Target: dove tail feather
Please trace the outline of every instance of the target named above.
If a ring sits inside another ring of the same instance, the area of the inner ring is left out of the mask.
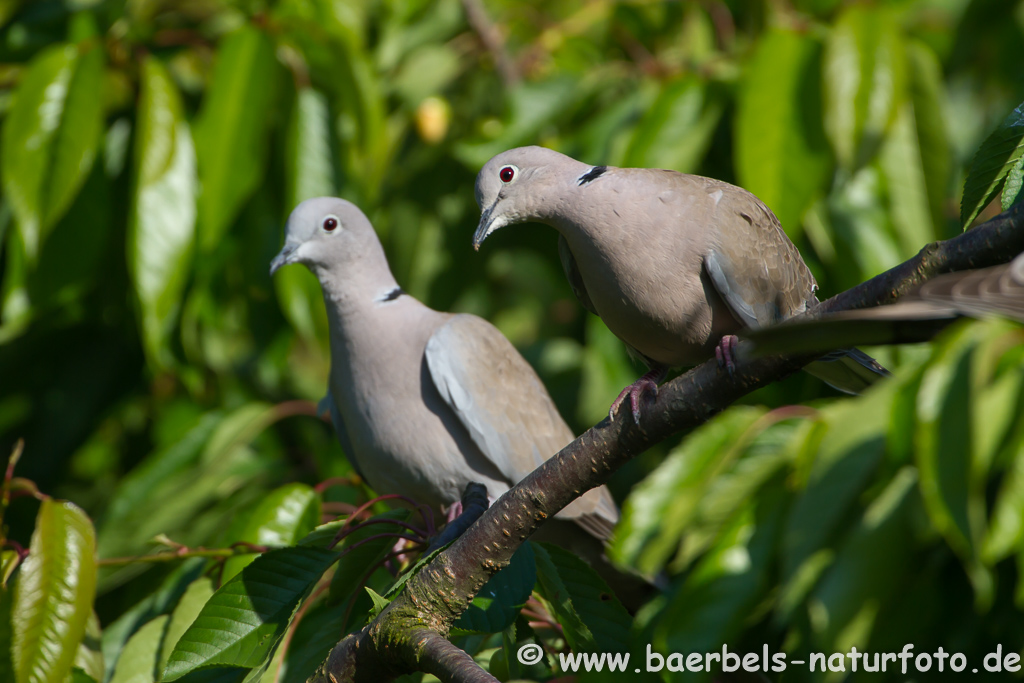
[[[806,366],[804,370],[838,390],[850,394],[858,394],[880,379],[892,374],[874,359],[858,349],[852,348],[833,352]]]

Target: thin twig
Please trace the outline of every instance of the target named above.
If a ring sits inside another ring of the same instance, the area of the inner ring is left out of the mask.
[[[501,78],[506,87],[514,86],[521,78],[517,68],[505,49],[504,40],[496,25],[490,19],[480,0],[462,0],[463,6],[467,20],[473,30],[479,37],[484,47],[492,56]]]

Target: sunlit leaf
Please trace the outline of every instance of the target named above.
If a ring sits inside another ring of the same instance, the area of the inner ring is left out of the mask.
[[[834,560],[825,572],[816,588],[809,598],[811,624],[816,636],[816,647],[830,651],[848,651],[851,646],[864,647],[875,616],[881,606],[892,599],[893,592],[912,579],[913,515],[920,507],[920,499],[917,493],[917,475],[912,467],[904,467],[897,474],[864,512],[863,517],[843,541]]]
[[[286,208],[290,210],[305,199],[333,195],[337,192],[331,151],[330,114],[326,97],[312,88],[306,87],[298,91],[288,131],[286,168],[287,188]],[[326,339],[327,321],[319,284],[315,276],[302,266],[281,269],[273,278],[275,290],[283,312],[295,329],[307,339]]]
[[[646,574],[653,574],[661,570],[678,548],[682,534],[687,528],[698,506],[713,480],[724,472],[741,451],[743,444],[738,442],[737,436],[745,434],[766,411],[762,408],[742,406],[730,409],[693,432],[642,482],[635,487],[623,507],[622,517],[610,551],[618,561],[633,567]]]
[[[824,124],[839,163],[851,170],[862,164],[872,156],[895,117],[898,105],[904,94],[906,75],[906,56],[895,13],[888,8],[853,5],[843,13],[830,33],[825,49],[823,75],[825,99]]]
[[[331,152],[330,115],[327,98],[320,92],[310,87],[302,87],[297,92],[288,133],[288,194],[286,204],[289,209],[306,199],[335,194],[335,179]]]
[[[944,226],[948,219],[946,213],[946,202],[949,195],[952,165],[952,152],[947,131],[947,110],[941,64],[931,49],[915,41],[907,43],[908,88],[916,125],[917,140],[934,226]]]
[[[1018,448],[996,498],[987,533],[982,543],[982,558],[990,565],[1010,555],[1024,545],[1024,442]]]
[[[82,640],[79,644],[73,665],[73,671],[78,672],[99,683],[103,681],[105,670],[101,641],[101,627],[98,616],[93,611],[87,621],[86,630]]]
[[[921,246],[935,240],[936,236],[930,208],[923,156],[917,132],[913,106],[906,101],[899,109],[892,127],[879,152],[880,163],[886,182],[896,240],[900,247],[899,257],[903,259],[909,258],[920,250]]]
[[[972,351],[982,334],[980,325],[961,324],[953,328],[937,341],[937,351],[922,377],[917,406],[916,446],[922,493],[926,508],[934,526],[946,539],[963,560],[977,592],[979,604],[986,604],[991,600],[993,587],[989,575],[980,565],[978,543],[985,533],[984,472],[979,472],[975,462],[976,454],[972,448],[973,434],[970,401],[972,397]]]
[[[993,200],[1003,186],[1007,176],[1014,168],[1024,152],[1024,102],[1004,119],[992,134],[984,141],[972,160],[964,186],[960,215],[962,227],[968,228],[981,210]]]
[[[893,267],[901,261],[901,247],[897,240],[897,231],[892,224],[894,216],[883,202],[883,177],[877,165],[867,165],[858,171],[829,198],[829,216],[840,256],[836,270],[845,274],[840,283],[844,286],[852,286],[873,275]]]
[[[69,207],[91,168],[100,138],[102,122],[102,98],[95,96],[101,85],[103,65],[103,50],[82,48],[71,45],[57,45],[42,52],[29,67],[16,94],[15,103],[4,122],[2,156],[3,189],[15,213],[29,263],[34,263],[51,228]]]
[[[195,154],[188,126],[183,117],[180,96],[167,71],[155,57],[146,57],[141,66],[141,88],[135,144],[135,192],[131,208],[127,248],[129,268],[140,310],[139,315],[145,349],[151,363],[160,366],[171,364],[171,355],[167,343],[180,306],[180,300],[190,265],[195,223]]]
[[[160,650],[169,616],[163,614],[148,622],[129,639],[121,652],[109,683],[153,683],[158,677],[159,671],[158,667]]]
[[[391,601],[378,593],[368,586],[364,586],[364,590],[370,598],[372,602],[372,606],[370,612],[370,619],[375,619],[387,606]]]
[[[245,518],[245,524],[236,537],[229,539],[233,542],[243,541],[267,547],[281,547],[294,545],[315,527],[320,518],[320,500],[318,495],[310,486],[300,483],[292,483],[278,488],[264,496],[256,507]],[[222,580],[227,581],[254,559],[255,555],[238,555],[227,560],[224,565]]]
[[[12,658],[16,683],[62,683],[71,669],[91,615],[96,586],[95,534],[91,522],[82,510],[70,503],[47,499],[41,503],[32,538],[29,555],[22,565],[13,589],[12,620],[13,633]]]
[[[143,625],[157,616],[171,610],[180,597],[207,565],[203,558],[193,558],[182,563],[152,592],[123,614],[102,632],[102,649],[106,671],[104,678],[108,679],[113,673],[115,664],[119,662],[126,641]]]
[[[218,50],[213,73],[201,111],[195,125],[195,139],[202,189],[199,199],[200,242],[204,249],[210,249],[218,243],[244,201],[256,187],[262,176],[266,155],[266,133],[276,77],[273,46],[262,30],[247,25],[226,37]]]
[[[196,669],[208,666],[229,666],[250,668],[258,666],[270,655],[282,635],[297,605],[337,558],[335,552],[309,547],[295,547],[270,551],[262,555],[219,589],[207,603],[191,626],[176,643],[163,674],[163,681],[173,681]]]
[[[769,423],[765,419],[734,438],[735,447],[742,452],[742,457],[732,463],[727,463],[720,473],[709,481],[684,531],[678,554],[672,565],[672,570],[677,571],[687,567],[715,541],[721,532],[736,515],[741,513],[748,501],[759,494],[762,487],[778,483],[782,477],[775,477],[789,463],[795,459],[797,450],[803,443],[802,439],[807,431],[792,422],[774,425],[765,431],[757,433]]]
[[[1024,200],[1024,156],[1022,156],[1008,172],[1001,197],[1001,205],[1003,210],[1007,210],[1015,204]]]
[[[754,193],[776,214],[785,230],[792,236],[799,234],[802,215],[827,186],[830,176],[830,154],[821,124],[820,89],[821,48],[818,42],[808,34],[776,29],[764,34],[748,66],[739,96],[735,128],[735,163],[740,185]]]
[[[7,680],[15,681],[12,657],[12,644],[13,638],[11,609],[13,600],[13,589],[8,587],[0,587],[0,674]],[[13,551],[4,551],[11,553],[17,554]]]
[[[175,645],[192,624],[203,608],[215,592],[216,587],[210,577],[204,576],[195,580],[185,591],[176,605],[164,630],[163,642],[160,651],[160,658],[157,664],[157,671],[162,671],[166,665]]]
[[[684,78],[665,85],[652,105],[638,124],[632,139],[623,165],[639,167],[672,169],[687,172],[693,172],[703,157],[711,143],[711,136],[721,117],[724,103],[719,95],[696,78]]]
[[[835,534],[841,532],[842,524],[878,467],[885,453],[886,444],[884,428],[896,388],[891,382],[874,386],[861,398],[834,403],[822,411],[820,417],[823,426],[808,432],[808,471],[804,490],[800,492],[787,514],[782,569],[782,577],[787,581],[794,579],[807,560],[821,548],[830,546]]]
[[[721,533],[716,542],[697,563],[654,620],[653,648],[661,652],[709,652],[721,649],[721,643],[734,642],[731,638],[751,616],[751,612],[769,588],[774,555],[779,547],[784,512],[780,492],[774,490],[769,495],[748,501],[744,508]]]

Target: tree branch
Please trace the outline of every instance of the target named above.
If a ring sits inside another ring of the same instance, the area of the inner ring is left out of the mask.
[[[816,355],[740,359],[731,378],[720,371],[714,358],[662,386],[653,405],[646,407],[638,429],[625,410],[613,421],[605,420],[583,434],[499,498],[457,541],[407,581],[405,590],[368,626],[340,642],[310,681],[314,683],[339,683],[343,681],[382,681],[399,674],[419,670],[431,672],[446,681],[493,681],[468,655],[454,655],[454,646],[439,644],[450,627],[490,576],[508,564],[513,553],[541,524],[587,490],[603,484],[616,469],[641,452],[677,432],[700,425],[751,391],[786,377],[817,357]],[[808,316],[889,303],[938,274],[1005,263],[1024,249],[1024,206],[1019,205],[966,233],[946,241],[929,244],[914,258],[817,306]]]

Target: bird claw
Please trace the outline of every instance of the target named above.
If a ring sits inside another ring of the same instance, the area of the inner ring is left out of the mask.
[[[735,374],[735,367],[734,354],[739,341],[737,335],[724,335],[715,349],[716,358],[720,368],[725,368],[731,379]]]
[[[446,513],[446,522],[449,524],[461,515],[463,511],[463,506],[461,500],[457,500],[449,507]]]
[[[640,401],[646,393],[650,392],[652,399],[656,399],[658,392],[658,386],[657,382],[665,373],[660,370],[648,372],[635,382],[622,390],[609,409],[609,419],[614,420],[615,413],[628,396],[630,401],[631,411],[634,422],[638,427],[640,423]]]

